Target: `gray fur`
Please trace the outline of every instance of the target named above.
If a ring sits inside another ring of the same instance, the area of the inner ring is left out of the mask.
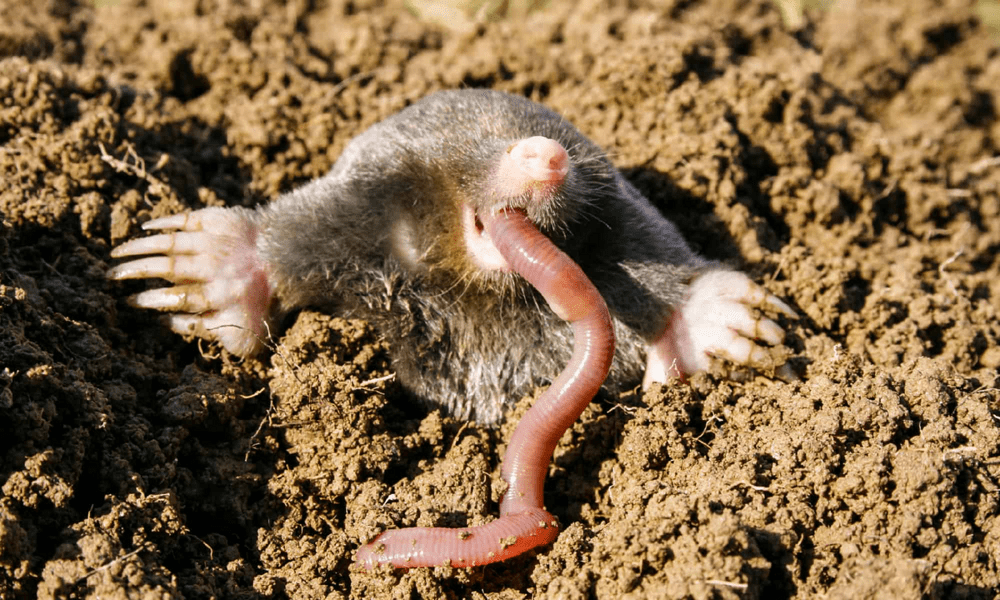
[[[531,219],[581,266],[604,296],[615,321],[618,341],[614,366],[605,387],[615,392],[639,384],[645,365],[645,346],[661,332],[671,312],[682,302],[690,279],[712,265],[692,252],[679,233],[611,164],[601,150],[555,113],[526,99],[488,90],[463,90],[433,94],[355,137],[329,174],[262,207],[255,217],[261,230],[257,248],[268,265],[282,311],[316,305],[370,320],[390,343],[396,371],[404,385],[422,400],[460,417],[496,424],[510,404],[557,375],[569,359],[573,343],[570,327],[555,316],[536,292],[517,277],[479,274],[462,268],[458,204],[465,199],[483,210],[498,201],[516,205],[518,200],[491,198],[489,181],[503,151],[518,140],[537,135],[556,139],[570,152],[572,169],[550,207],[525,206]]]

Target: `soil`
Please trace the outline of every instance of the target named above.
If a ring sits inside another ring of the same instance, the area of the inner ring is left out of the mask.
[[[997,598],[1000,586],[1000,50],[975,0],[810,3],[799,17],[764,0],[550,1],[534,11],[493,2],[478,18],[439,2],[422,15],[393,0],[132,2],[125,0],[0,2],[0,495],[0,598]],[[743,268],[798,311],[783,349],[797,378],[718,371],[618,397],[600,394],[556,450],[545,501],[565,527],[552,547],[481,569],[350,570],[354,549],[387,527],[483,523],[497,512],[499,460],[527,397],[497,430],[415,407],[393,378],[385,346],[366,323],[304,310],[274,333],[274,351],[244,362],[169,332],[153,313],[129,308],[124,299],[147,284],[107,282],[110,248],[137,234],[147,219],[211,205],[256,205],[324,173],[354,134],[435,89],[487,86],[529,96],[554,108],[612,153],[615,163],[709,256]]]

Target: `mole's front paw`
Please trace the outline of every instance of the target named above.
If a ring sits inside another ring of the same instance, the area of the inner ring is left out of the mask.
[[[244,209],[209,208],[152,220],[143,225],[143,229],[167,231],[149,237],[134,239],[111,250],[114,258],[145,256],[116,266],[108,272],[108,277],[115,280],[157,277],[173,282],[174,286],[148,290],[129,297],[132,306],[176,313],[169,316],[170,327],[174,332],[218,340],[232,355],[247,356],[256,352],[266,337],[273,295],[264,263],[260,260],[256,245],[258,230],[251,211]]]
[[[701,276],[692,283],[687,300],[678,308],[661,337],[649,347],[644,385],[708,369],[714,356],[740,364],[757,367],[768,366],[768,351],[755,342],[761,341],[769,345],[781,344],[785,333],[775,322],[759,314],[757,309],[781,313],[794,318],[796,313],[783,302],[741,273],[733,271],[712,271]]]

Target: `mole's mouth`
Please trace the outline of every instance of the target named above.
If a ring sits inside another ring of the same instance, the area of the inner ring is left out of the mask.
[[[468,257],[472,264],[484,271],[512,271],[511,266],[495,246],[475,208],[467,204],[462,205],[462,221],[463,239]]]
[[[570,174],[571,168],[569,152],[557,140],[539,136],[535,136],[515,141],[499,158],[497,167],[484,187],[486,194],[500,206],[500,210],[516,210],[533,213],[531,220],[536,227],[546,219],[539,217],[552,209],[553,200]],[[465,202],[462,208],[462,230],[468,256],[472,264],[485,271],[499,270],[510,271],[511,267],[495,246],[474,207]],[[486,210],[495,210],[492,206]]]

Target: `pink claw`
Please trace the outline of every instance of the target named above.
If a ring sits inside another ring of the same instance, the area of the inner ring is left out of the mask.
[[[367,569],[380,564],[391,564],[399,568],[445,565],[468,567],[500,561],[553,541],[558,533],[557,520],[543,508],[543,489],[549,461],[561,436],[579,417],[601,386],[609,371],[614,353],[614,332],[609,312],[603,298],[578,265],[537,230],[523,213],[507,211],[482,219],[492,240],[511,267],[539,291],[557,315],[573,324],[574,350],[568,365],[518,424],[504,457],[501,474],[509,486],[500,504],[500,518],[483,526],[457,529],[439,528],[411,528],[386,532],[358,550],[355,563]]]
[[[170,312],[169,325],[174,332],[218,340],[231,354],[247,357],[256,352],[267,335],[274,299],[274,290],[268,278],[267,267],[257,251],[256,242],[259,231],[248,210],[207,208],[188,213],[182,213],[149,221],[142,228],[163,232],[144,238],[134,239],[112,250],[112,257],[130,259],[110,269],[108,277],[115,280],[150,278],[164,279],[177,285],[143,291],[130,297],[129,301],[133,306]]]
[[[663,333],[647,350],[647,365],[643,384],[644,388],[655,382],[666,382],[675,377],[680,377],[709,369],[714,356],[742,365],[764,367],[769,365],[769,353],[760,343],[773,346],[783,342],[784,332],[778,324],[760,314],[759,309],[793,318],[797,315],[789,306],[752,281],[743,273],[721,270],[704,273],[692,283],[688,297],[674,314]]]

